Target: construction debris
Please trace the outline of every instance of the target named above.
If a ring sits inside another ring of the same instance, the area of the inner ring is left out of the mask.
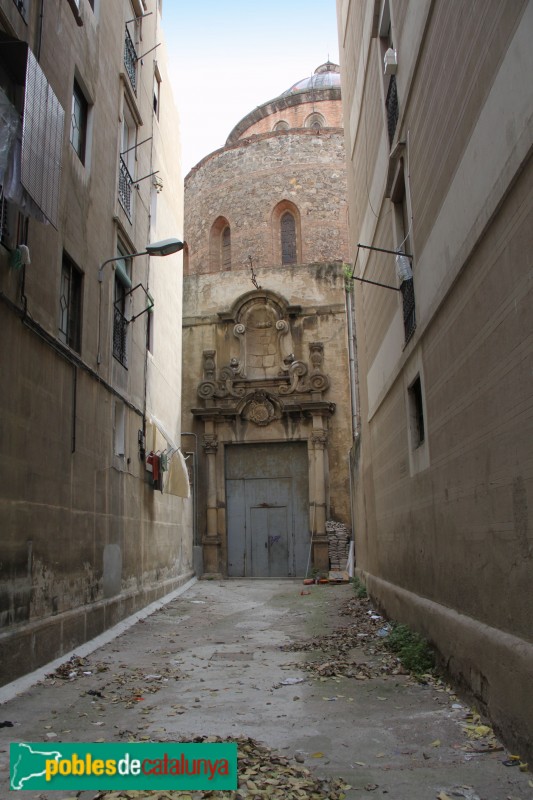
[[[338,572],[346,569],[349,552],[350,531],[345,524],[329,520],[325,524],[326,531],[328,538],[329,550],[330,570]]]

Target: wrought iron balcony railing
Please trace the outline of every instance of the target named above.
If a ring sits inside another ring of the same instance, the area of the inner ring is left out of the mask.
[[[120,203],[130,221],[131,221],[132,211],[132,189],[133,181],[126,164],[121,155],[120,159],[119,170],[119,188],[118,193]]]
[[[123,366],[127,366],[127,320],[120,311],[120,310],[114,307],[113,334],[113,355]]]
[[[134,92],[136,92],[136,75],[137,55],[134,43],[126,26],[125,34],[124,65]]]
[[[26,20],[26,5],[24,0],[13,0],[15,5],[20,13],[24,20]]]

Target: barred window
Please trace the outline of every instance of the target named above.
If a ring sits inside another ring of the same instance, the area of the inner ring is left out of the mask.
[[[230,227],[226,226],[222,231],[221,242],[221,254],[222,270],[231,270],[231,234]]]
[[[132,286],[131,275],[131,260],[124,257],[128,250],[120,243],[117,245],[118,255],[115,264],[115,270],[113,318],[113,356],[125,367],[127,367],[127,331],[128,321],[126,315],[126,298],[128,293]]]
[[[296,222],[292,213],[286,210],[282,216],[280,221],[281,235],[281,242],[282,264],[292,264],[297,262],[296,229]]]

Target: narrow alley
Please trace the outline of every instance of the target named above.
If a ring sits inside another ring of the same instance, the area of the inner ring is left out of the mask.
[[[530,800],[533,796],[531,777],[460,698],[440,679],[428,676],[422,684],[413,678],[383,646],[390,626],[375,612],[367,598],[357,599],[352,585],[304,587],[299,581],[283,580],[192,581],[148,616],[137,615],[134,624],[95,650],[87,644],[70,657],[44,669],[41,681],[14,696],[14,683],[0,690],[1,754],[1,797],[7,797],[9,778],[9,741],[78,741],[101,742],[190,741],[195,737],[217,737],[239,741],[239,791],[219,794],[229,798],[348,798],[386,797],[396,800]],[[151,798],[155,800],[220,796],[201,792],[25,792],[21,795],[29,800]]]

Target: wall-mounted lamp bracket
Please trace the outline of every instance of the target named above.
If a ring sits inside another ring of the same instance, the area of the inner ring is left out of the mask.
[[[154,299],[143,284],[139,283],[134,287],[124,294],[123,298],[120,299],[114,303],[114,307],[119,311],[120,311],[119,305],[127,298],[133,294],[138,289],[142,289],[146,296],[148,304],[145,309],[126,320],[126,324],[133,322],[140,316],[152,310],[154,306]]]

